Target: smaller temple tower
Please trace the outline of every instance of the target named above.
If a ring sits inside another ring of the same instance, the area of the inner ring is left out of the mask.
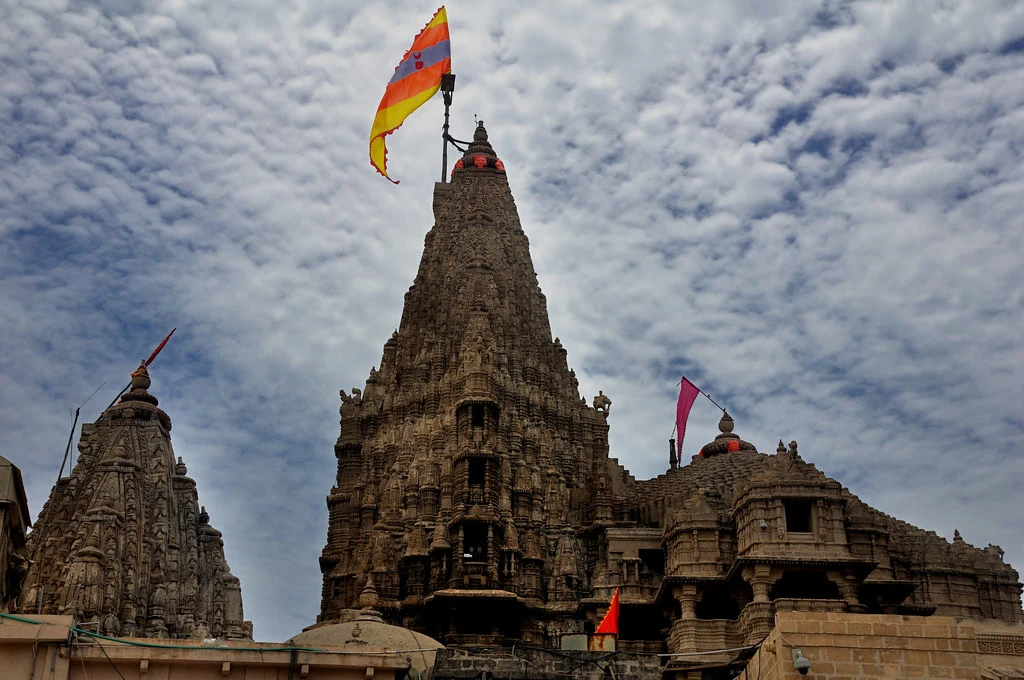
[[[209,516],[199,504],[196,486],[181,458],[175,458],[170,440],[171,420],[148,390],[152,382],[144,363],[132,374],[130,391],[102,414],[96,423],[83,425],[79,444],[80,458],[69,476],[56,483],[27,542],[32,561],[19,611],[26,614],[72,614],[79,623],[95,623],[100,633],[120,637],[252,639],[252,623],[244,621],[239,580],[231,574],[225,559],[221,533],[209,525]]]

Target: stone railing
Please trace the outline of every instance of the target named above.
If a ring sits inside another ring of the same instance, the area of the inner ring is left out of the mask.
[[[741,629],[745,637],[745,644],[752,644],[765,637],[774,627],[774,616],[771,602],[750,602],[743,608],[739,620]]]
[[[823,599],[795,598],[776,598],[772,603],[774,612],[835,612],[837,613],[846,611],[846,604],[843,600]]]
[[[664,653],[666,648],[664,641],[638,640],[618,640],[616,644],[618,650],[622,652],[657,654]]]
[[[727,619],[680,619],[673,622],[669,635],[668,642],[669,650],[674,653],[681,652],[698,652],[704,650],[724,649],[738,646],[744,639],[740,629],[740,621]]]

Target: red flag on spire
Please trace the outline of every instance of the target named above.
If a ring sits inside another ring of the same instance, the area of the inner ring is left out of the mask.
[[[176,330],[175,327],[163,340],[156,348],[145,362],[145,366],[149,366],[164,347],[171,337]]]
[[[677,403],[676,424],[678,435],[678,449],[681,458],[682,449],[688,416],[692,406],[700,392],[698,388],[684,376],[681,381],[679,398]]]
[[[619,594],[619,590],[617,587],[610,602],[608,611],[595,632],[595,634],[613,634],[617,635],[619,631],[619,615],[620,611]]]

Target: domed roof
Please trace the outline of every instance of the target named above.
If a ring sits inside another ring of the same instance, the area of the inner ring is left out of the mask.
[[[366,646],[400,651],[407,654],[411,663],[411,672],[423,674],[423,678],[428,678],[434,663],[436,651],[445,647],[440,642],[428,636],[406,628],[390,625],[383,622],[379,612],[366,608],[361,611],[354,620],[317,626],[307,629],[292,639],[294,646],[317,648],[344,647],[350,649]]]
[[[478,121],[478,125],[474,133],[473,141],[469,145],[462,158],[457,160],[452,171],[453,178],[457,171],[465,169],[491,169],[501,173],[505,172],[504,164],[496,155],[488,139],[487,132],[482,121]]]
[[[751,443],[741,440],[738,435],[733,433],[734,419],[725,410],[718,426],[721,434],[717,435],[714,442],[707,444],[701,449],[699,454],[701,458],[709,458],[715,455],[743,451],[756,451],[756,447]]]

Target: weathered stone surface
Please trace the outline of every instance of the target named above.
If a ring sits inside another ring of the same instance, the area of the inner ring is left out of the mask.
[[[568,677],[584,680],[603,680],[607,678],[629,678],[633,680],[660,680],[662,675],[660,662],[656,656],[622,652],[614,653],[581,651],[567,652],[532,648],[511,650],[483,649],[468,652],[461,650],[438,650],[432,677],[436,680],[471,680],[482,677],[515,680],[558,680]]]
[[[26,495],[19,468],[0,455],[0,611],[9,611],[21,595],[24,579],[29,566],[25,548],[27,530],[31,526],[30,515]]]
[[[123,637],[252,639],[251,622],[244,621],[239,581],[230,571],[225,560],[221,533],[209,525],[209,515],[199,506],[195,481],[188,477],[184,461],[175,458],[170,439],[171,420],[148,391],[150,378],[144,365],[132,374],[132,388],[117,404],[107,409],[96,423],[83,425],[79,445],[80,457],[73,470],[54,487],[29,538],[28,551],[34,556],[19,611],[26,614],[70,614],[80,623],[95,623],[99,633]]]
[[[776,610],[954,615],[1020,621],[1020,583],[995,546],[981,551],[958,540],[952,544],[875,511],[801,458],[795,441],[768,456],[733,433],[733,418],[723,416],[720,434],[688,465],[679,467],[672,452],[668,473],[639,483],[608,454],[609,397],[600,392],[588,407],[558,338],[552,339],[546,308],[504,171],[481,124],[450,183],[434,187],[435,224],[427,235],[418,273],[406,297],[402,321],[362,389],[342,393],[337,482],[328,498],[329,530],[321,561],[323,580],[321,622],[340,620],[347,608],[373,605],[389,619],[455,645],[518,643],[557,647],[561,634],[591,631],[618,586],[622,604],[620,650],[687,652],[728,648],[758,640],[771,630]]]

